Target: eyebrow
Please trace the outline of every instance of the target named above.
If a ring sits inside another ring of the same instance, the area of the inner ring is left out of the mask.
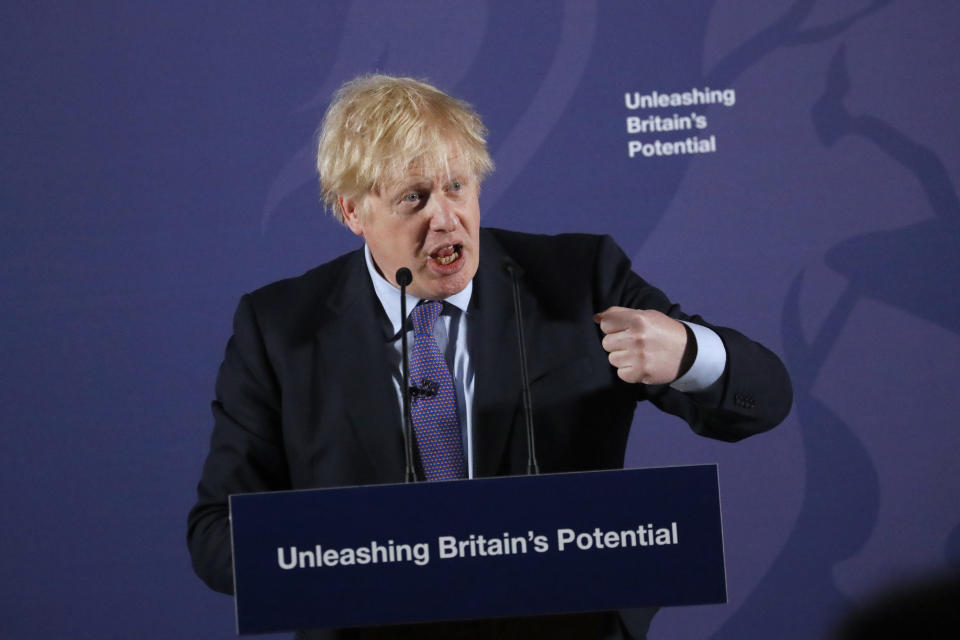
[[[385,187],[385,190],[391,199],[400,197],[410,190],[420,187],[430,186],[432,187],[435,183],[445,185],[453,181],[458,181],[467,185],[470,181],[470,176],[469,172],[463,171],[451,172],[446,177],[436,177],[432,178],[424,175],[411,175],[405,176],[394,182],[392,186]]]
[[[411,178],[398,182],[392,187],[388,189],[388,193],[390,193],[392,197],[398,197],[413,189],[425,186],[428,184],[432,184],[432,180],[420,177],[415,178]]]

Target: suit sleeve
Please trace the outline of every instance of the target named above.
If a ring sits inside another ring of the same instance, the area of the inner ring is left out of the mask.
[[[280,425],[280,397],[279,386],[265,347],[262,332],[249,296],[243,296],[234,317],[234,333],[227,345],[224,359],[217,378],[215,399],[212,405],[214,424],[210,447],[197,489],[198,498],[188,517],[187,540],[194,570],[212,589],[225,593],[233,593],[233,582],[228,503],[229,494],[288,489],[290,484]]]
[[[660,290],[650,285],[632,271],[629,260],[611,238],[604,236],[599,240],[595,262],[595,286],[600,295],[596,303],[598,311],[615,305],[638,309],[655,309],[677,320],[684,320],[709,327],[720,336],[727,354],[726,366],[720,378],[708,389],[692,393],[681,392],[664,385],[638,385],[638,397],[651,400],[659,409],[683,418],[697,434],[731,442],[768,430],[781,422],[789,412],[792,402],[792,389],[788,373],[781,361],[772,351],[732,329],[711,325],[698,316],[687,315]]]

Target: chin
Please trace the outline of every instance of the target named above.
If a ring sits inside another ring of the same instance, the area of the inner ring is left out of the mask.
[[[442,276],[435,273],[425,273],[424,286],[420,297],[430,299],[444,299],[463,291],[475,275],[477,270],[475,265],[463,264],[459,270],[454,273]]]
[[[432,284],[424,297],[431,299],[444,299],[460,292],[466,287],[470,280],[470,278],[457,274],[457,276],[443,279]]]

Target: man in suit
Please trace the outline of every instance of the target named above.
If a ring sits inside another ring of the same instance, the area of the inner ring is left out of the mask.
[[[528,444],[524,426],[512,290],[517,277],[526,328],[538,458],[542,472],[621,468],[635,403],[645,399],[684,419],[698,434],[733,441],[770,428],[786,417],[791,401],[790,381],[777,356],[734,330],[711,326],[681,309],[631,271],[628,259],[608,237],[583,235],[537,236],[480,227],[479,194],[482,180],[492,169],[481,120],[468,105],[413,79],[370,75],[345,84],[335,97],[325,117],[319,142],[318,165],[324,203],[366,246],[297,277],[276,283],[242,297],[217,382],[214,431],[187,534],[195,570],[214,590],[232,592],[227,498],[231,493],[398,482],[404,479],[400,361],[401,334],[412,326],[401,319],[396,273],[403,266],[412,271],[408,308],[435,308],[434,320],[416,339],[429,341],[445,364],[437,398],[420,397],[423,408],[445,396],[449,411],[429,411],[414,419],[418,477],[429,479],[517,474],[526,471]],[[445,637],[643,638],[653,610],[303,634],[315,638]]]

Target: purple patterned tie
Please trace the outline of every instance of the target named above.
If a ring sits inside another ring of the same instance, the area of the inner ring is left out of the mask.
[[[428,480],[446,480],[466,477],[466,468],[452,377],[434,336],[434,326],[440,314],[443,303],[438,301],[423,301],[411,313],[414,330],[414,338],[410,359],[410,383],[415,391],[411,403],[412,422],[425,474]]]

